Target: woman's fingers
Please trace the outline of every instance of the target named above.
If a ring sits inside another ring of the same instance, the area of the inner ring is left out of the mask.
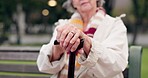
[[[65,42],[65,38],[66,39],[69,32],[68,30],[64,30],[61,34],[60,39],[60,44],[63,48],[64,47],[63,43]]]
[[[77,28],[73,26],[64,25],[66,26],[58,27],[57,30],[57,35],[56,39],[57,39],[59,43],[60,41],[60,46],[64,48],[65,50],[70,51],[75,51],[80,43],[81,35],[82,31]]]
[[[66,48],[66,51],[69,51],[74,52],[78,47],[80,43],[80,39],[77,39],[72,45],[70,42]]]
[[[71,45],[72,44],[79,38],[80,40],[81,32],[78,28],[76,32],[75,30],[75,35],[73,37],[70,41]]]
[[[65,49],[68,45],[71,39],[71,38],[75,35],[71,32],[70,31],[65,39],[64,44],[63,42],[63,46]]]
[[[67,25],[59,27],[57,27],[56,31],[57,29],[57,34],[56,38],[59,43],[60,41],[60,45],[63,46],[63,44],[67,35],[69,32],[70,31],[66,28],[70,27]]]
[[[62,27],[58,27],[56,28],[57,34],[56,39],[59,43],[60,41],[60,37],[63,30],[63,28]]]
[[[80,39],[78,38],[72,46],[70,50],[72,52],[74,52],[78,47],[80,43]]]

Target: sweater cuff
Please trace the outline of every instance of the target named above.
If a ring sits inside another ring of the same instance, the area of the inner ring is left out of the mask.
[[[87,67],[91,67],[95,66],[95,65],[97,62],[99,58],[100,56],[101,58],[101,54],[99,50],[95,50],[98,49],[99,49],[99,45],[97,44],[100,44],[96,41],[92,39],[91,38],[92,45],[89,55],[86,57],[85,53],[82,54],[78,60],[78,62],[82,65]]]
[[[52,68],[60,67],[60,69],[62,65],[63,66],[64,65],[66,61],[65,62],[66,56],[66,54],[63,54],[61,58],[60,59],[60,60],[55,61],[51,62],[49,60],[51,59],[48,59],[48,62],[46,62],[47,64],[48,65]],[[49,58],[50,58],[50,54],[49,57],[47,56]]]
[[[51,59],[49,59],[52,54],[51,51],[51,47],[50,49],[49,45],[45,45],[41,48],[40,53],[38,57],[38,60],[37,61],[39,69],[41,72],[49,73],[53,74],[58,72],[56,71],[60,71],[58,70],[62,69],[63,65],[64,67],[66,57],[66,53],[64,54],[63,55],[60,60],[59,60],[52,62],[48,61]]]

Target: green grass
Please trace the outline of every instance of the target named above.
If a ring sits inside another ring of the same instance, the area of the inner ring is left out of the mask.
[[[50,75],[45,74],[41,74],[29,73],[24,73],[12,72],[0,72],[0,75],[7,76],[21,76],[19,77],[23,76],[36,77],[44,77],[42,76],[46,77],[49,77]]]
[[[143,48],[142,61],[142,69],[141,72],[142,70],[141,74],[141,78],[148,78],[148,48]]]
[[[36,61],[25,61],[13,60],[0,60],[0,64],[19,64],[32,65],[36,65]]]

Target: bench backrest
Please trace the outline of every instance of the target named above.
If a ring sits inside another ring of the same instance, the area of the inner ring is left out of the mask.
[[[129,56],[129,67],[128,78],[141,78],[141,65],[142,51],[142,47],[140,46],[132,46],[130,47]]]

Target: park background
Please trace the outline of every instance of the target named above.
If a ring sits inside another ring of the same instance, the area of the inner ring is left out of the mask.
[[[40,47],[44,44],[47,44],[50,40],[54,27],[54,23],[58,21],[60,19],[65,19],[70,18],[71,14],[66,11],[66,10],[62,8],[62,5],[65,0],[0,0],[0,47],[8,47],[6,48],[13,47]],[[104,7],[105,8],[107,13],[112,16],[114,17],[119,16],[122,14],[126,14],[126,17],[122,18],[127,28],[128,34],[128,38],[129,46],[132,45],[139,45],[143,47],[142,60],[142,67],[141,78],[148,78],[148,28],[148,0],[106,0]],[[0,63],[4,63],[2,62],[0,62]]]

